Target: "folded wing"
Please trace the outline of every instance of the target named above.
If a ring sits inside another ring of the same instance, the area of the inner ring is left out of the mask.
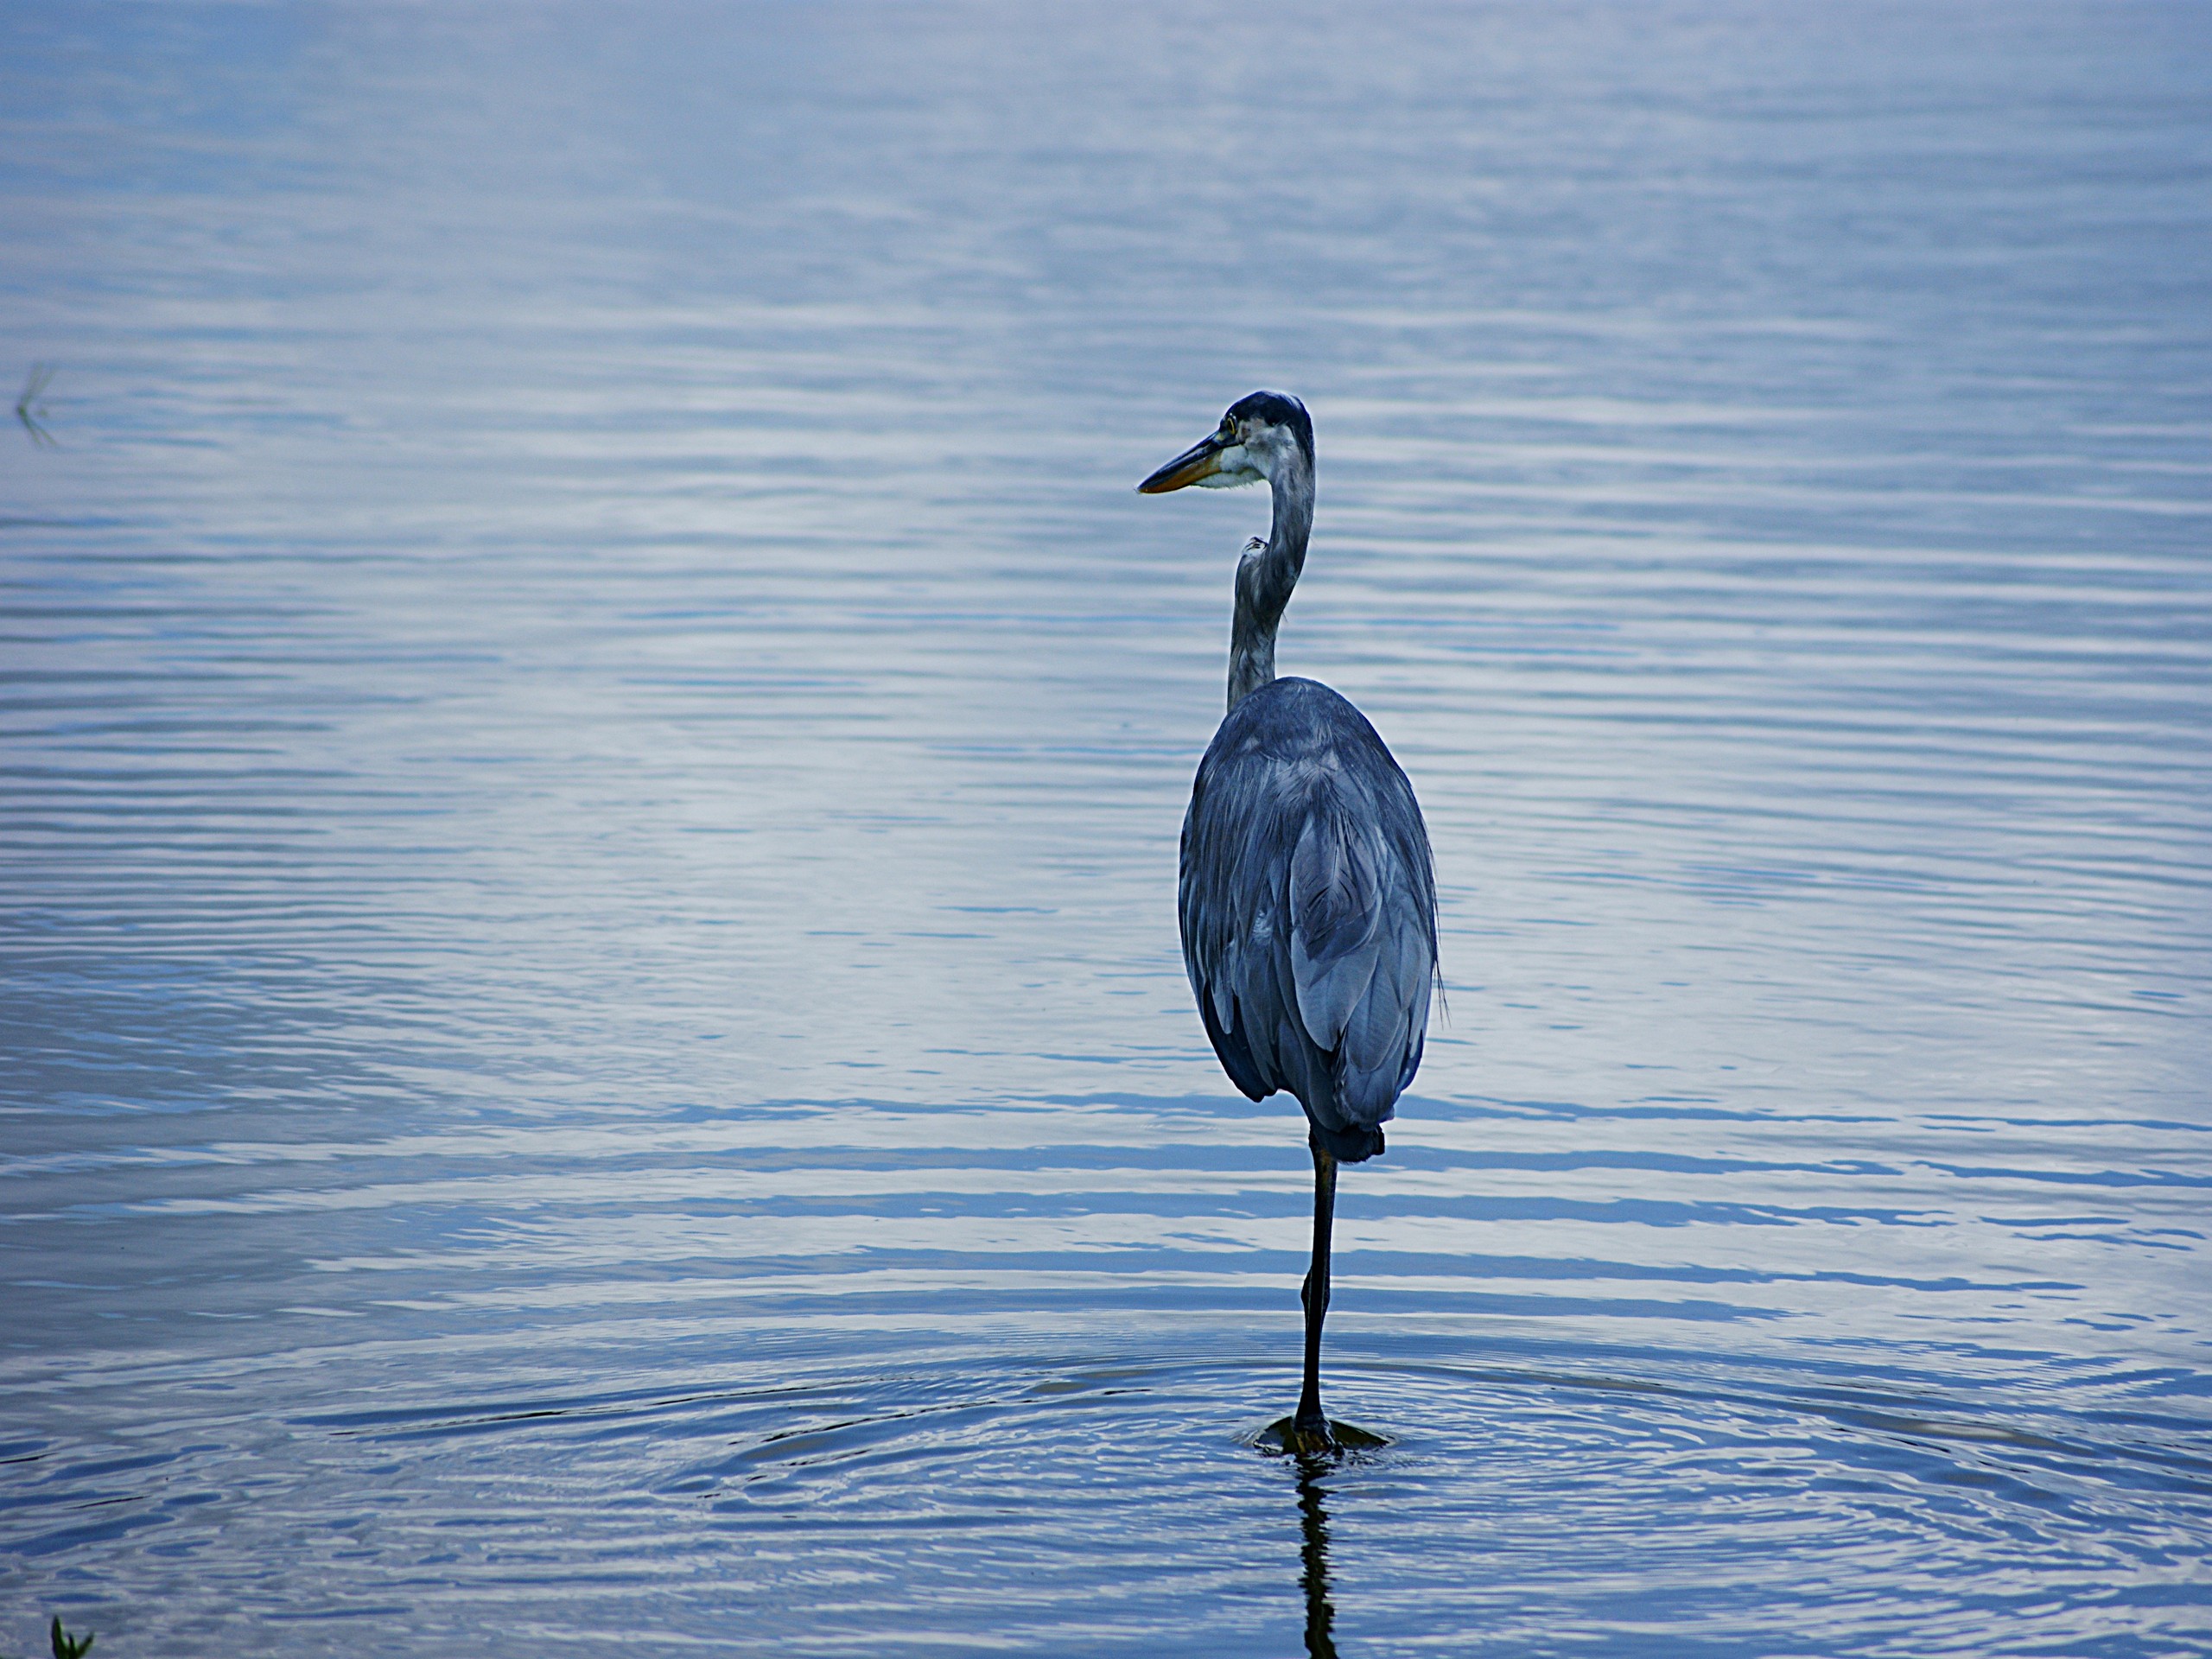
[[[1339,1156],[1353,1160],[1381,1150],[1380,1128],[1419,1066],[1436,962],[1433,881],[1425,829],[1409,785],[1371,727],[1340,696],[1307,680],[1280,680],[1246,698],[1224,724],[1200,768],[1184,832],[1179,906],[1186,967],[1209,1037],[1231,1080],[1251,1098],[1290,1090]]]

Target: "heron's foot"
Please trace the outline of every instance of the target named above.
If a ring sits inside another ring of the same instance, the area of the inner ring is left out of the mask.
[[[1295,1416],[1280,1419],[1256,1436],[1256,1443],[1263,1451],[1295,1456],[1331,1455],[1373,1450],[1389,1445],[1388,1439],[1345,1422],[1318,1417],[1307,1421]]]

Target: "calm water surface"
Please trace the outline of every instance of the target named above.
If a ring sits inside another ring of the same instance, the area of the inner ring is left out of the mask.
[[[366,1653],[2178,1655],[2212,1647],[2212,93],[2207,6],[1290,10],[45,8],[0,6],[0,377],[51,362],[47,448],[0,430],[0,1650],[29,1652],[52,1611],[130,1656]],[[1345,1177],[1329,1360],[1334,1409],[1394,1440],[1364,1461],[1303,1473],[1249,1440],[1294,1401],[1309,1177],[1295,1106],[1235,1096],[1191,1013],[1174,938],[1174,843],[1191,772],[1220,711],[1230,569],[1263,495],[1135,496],[1131,485],[1258,385],[1304,395],[1320,435],[1319,529],[1281,657],[1358,700],[1415,779],[1437,844],[1449,1005],[1385,1159]]]

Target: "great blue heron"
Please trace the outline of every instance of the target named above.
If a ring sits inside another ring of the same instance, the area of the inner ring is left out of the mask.
[[[1178,908],[1185,965],[1206,1032],[1228,1076],[1252,1100],[1287,1089],[1305,1108],[1315,1173],[1313,1255],[1301,1296],[1306,1319],[1305,1374],[1296,1415],[1274,1427],[1283,1446],[1300,1453],[1332,1450],[1358,1434],[1326,1419],[1319,1402],[1319,1347],[1329,1295],[1331,1233],[1338,1163],[1363,1161],[1385,1150],[1382,1128],[1419,1066],[1437,959],[1434,879],[1426,828],[1408,780],[1369,721],[1343,696],[1311,679],[1274,677],[1275,632],[1306,555],[1315,493],[1312,420],[1296,397],[1258,391],[1232,404],[1215,431],[1138,486],[1144,493],[1269,482],[1272,533],[1249,544],[1236,570],[1226,715],[1199,766],[1181,837]]]

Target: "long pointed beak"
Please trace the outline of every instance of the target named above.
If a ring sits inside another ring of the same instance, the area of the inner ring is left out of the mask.
[[[1219,456],[1230,444],[1220,432],[1215,432],[1150,474],[1137,487],[1141,493],[1165,493],[1199,482],[1220,471]]]

